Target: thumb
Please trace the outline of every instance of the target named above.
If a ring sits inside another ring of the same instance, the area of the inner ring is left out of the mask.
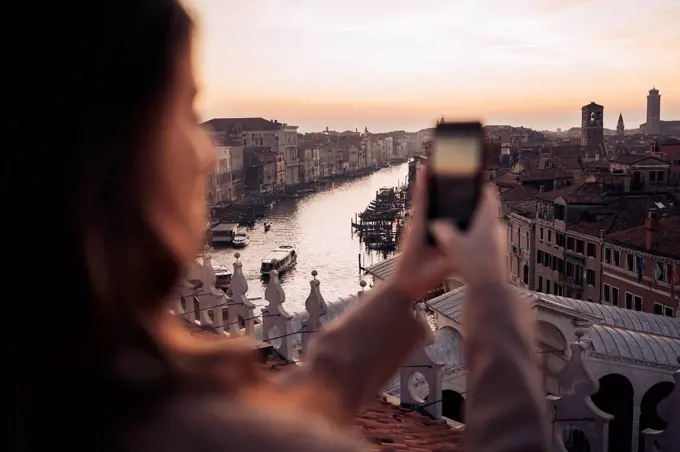
[[[464,245],[464,241],[465,239],[462,234],[457,228],[447,221],[438,220],[431,223],[431,231],[437,243],[438,249],[444,254],[451,259],[456,254],[456,250],[460,250]]]

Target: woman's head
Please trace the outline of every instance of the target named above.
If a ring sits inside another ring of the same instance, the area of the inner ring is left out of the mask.
[[[192,21],[177,0],[99,0],[87,2],[47,2],[38,13],[22,1],[12,6],[11,15],[26,28],[25,36],[17,36],[9,53],[10,91],[3,104],[13,116],[7,128],[6,154],[0,179],[5,207],[12,215],[5,241],[9,260],[13,262],[9,277],[23,295],[14,297],[18,315],[24,318],[37,311],[48,320],[31,327],[26,346],[17,359],[19,377],[26,386],[23,403],[29,405],[31,396],[40,398],[41,384],[81,384],[84,375],[104,372],[107,351],[146,335],[144,323],[162,312],[183,263],[193,257],[202,244],[206,210],[203,195],[204,177],[215,161],[211,142],[197,121],[193,105],[196,89],[192,65]],[[33,293],[36,283],[49,291],[45,294]],[[43,262],[40,269],[33,264],[37,258]]]
[[[203,195],[204,176],[214,162],[214,154],[209,138],[198,123],[193,104],[196,90],[192,64],[192,21],[177,0],[107,0],[82,3],[79,11],[64,10],[49,18],[52,24],[35,31],[53,48],[55,65],[44,68],[44,76],[38,85],[27,86],[23,94],[36,98],[30,109],[41,114],[45,126],[26,141],[17,160],[47,163],[33,171],[43,192],[42,202],[51,203],[50,227],[63,231],[58,243],[41,244],[53,252],[52,258],[68,257],[67,268],[81,272],[74,277],[87,279],[91,290],[100,301],[115,302],[118,312],[124,299],[152,309],[166,295],[177,278],[181,262],[192,258],[201,245],[206,211]],[[35,201],[27,194],[19,196],[23,205]]]

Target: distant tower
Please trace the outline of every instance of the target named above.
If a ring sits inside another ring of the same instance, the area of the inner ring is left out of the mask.
[[[588,151],[594,151],[599,150],[604,140],[603,125],[603,120],[604,106],[592,102],[582,108],[581,137],[581,145]]]
[[[650,135],[659,135],[661,131],[660,128],[661,123],[660,112],[660,107],[661,97],[657,89],[653,88],[649,93],[647,97],[647,112],[646,133]]]
[[[617,125],[617,135],[618,137],[622,137],[624,136],[625,128],[624,123],[621,112],[620,114]]]

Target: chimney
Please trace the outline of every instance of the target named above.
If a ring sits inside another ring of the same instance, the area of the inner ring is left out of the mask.
[[[645,218],[645,249],[652,249],[656,241],[659,230],[659,223],[660,215],[658,210],[654,208],[649,210],[646,220]]]
[[[544,193],[545,189],[545,188],[542,184],[539,188],[539,193]]]
[[[606,230],[604,229],[600,229],[599,234],[600,240],[604,240],[604,238]]]

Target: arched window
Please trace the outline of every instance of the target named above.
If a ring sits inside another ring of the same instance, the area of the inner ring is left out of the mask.
[[[632,450],[632,435],[633,405],[634,389],[630,381],[625,377],[619,374],[608,374],[599,379],[599,383],[600,387],[598,392],[590,397],[598,408],[614,417],[609,424],[609,452],[627,451]]]

